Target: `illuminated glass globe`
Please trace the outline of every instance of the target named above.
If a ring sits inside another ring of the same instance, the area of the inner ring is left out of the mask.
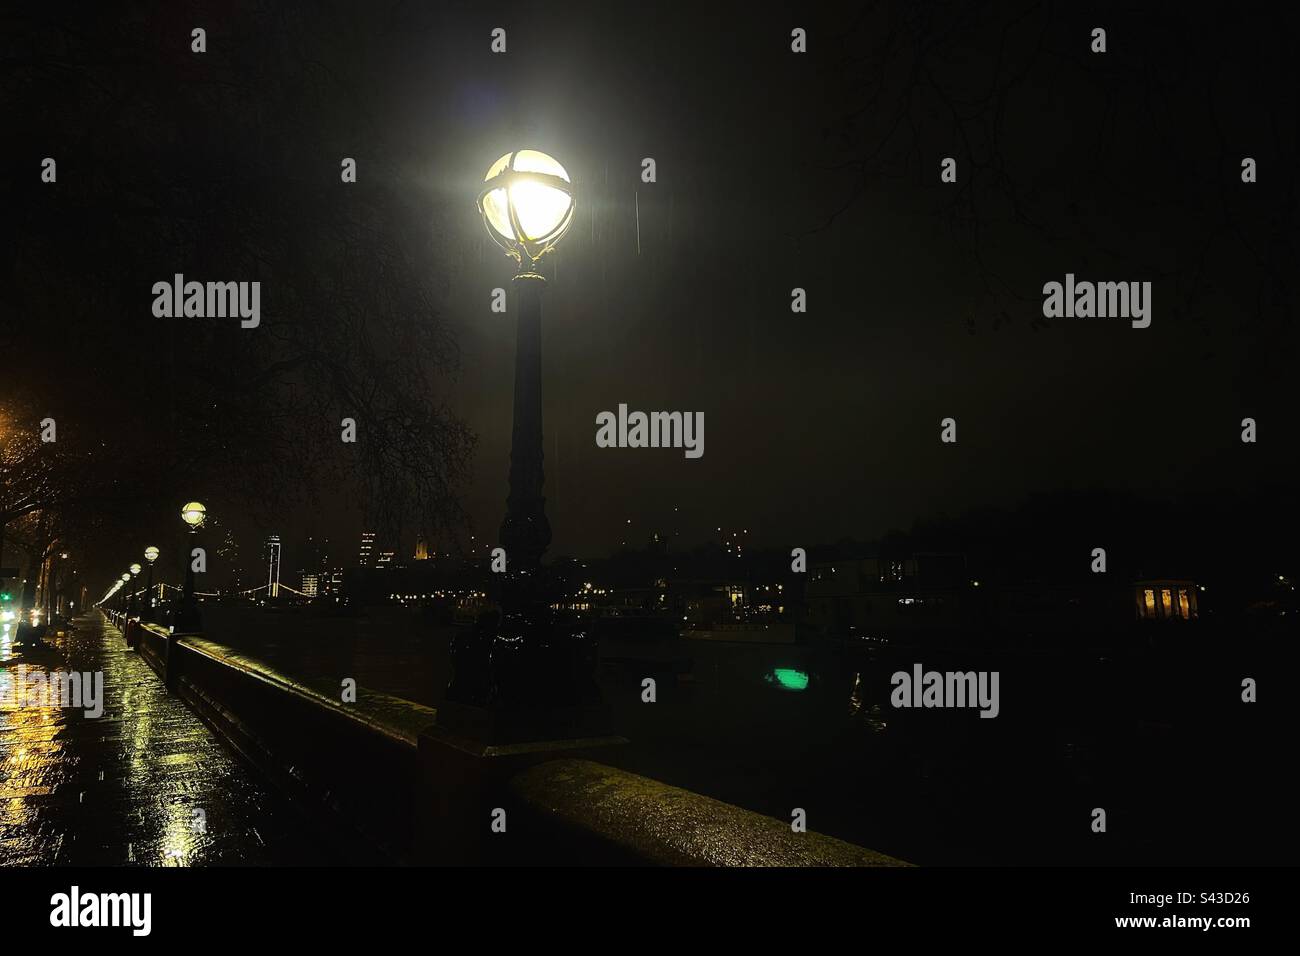
[[[147,561],[151,564],[158,558],[160,553],[158,548],[152,546],[145,549],[144,555]]]
[[[137,563],[133,563],[129,568],[130,574],[133,576],[138,575],[142,569],[141,565]]]
[[[524,256],[535,261],[553,248],[571,225],[575,206],[572,184],[567,171],[552,157],[537,150],[525,149],[505,154],[488,169],[478,200],[478,207],[491,236],[509,255],[522,262]]]
[[[195,501],[191,501],[183,506],[181,513],[182,519],[193,529],[200,527],[204,522],[206,515],[206,508],[202,503]]]
[[[130,573],[125,573],[121,576],[120,580],[122,584],[126,584],[130,579]]]

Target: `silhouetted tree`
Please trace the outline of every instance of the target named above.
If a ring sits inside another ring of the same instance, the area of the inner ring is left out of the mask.
[[[463,518],[456,493],[474,438],[447,406],[446,387],[458,370],[458,350],[436,310],[440,255],[435,239],[440,210],[371,109],[386,75],[374,40],[382,30],[364,10],[323,9],[291,18],[271,5],[247,8],[224,28],[212,26],[206,54],[190,52],[191,16],[138,7],[5,14],[2,101],[14,143],[0,193],[6,254],[1,270],[0,404],[59,422],[58,444],[6,450],[0,520],[35,510],[58,460],[94,463],[57,496],[59,507],[82,508],[81,530],[109,519],[129,523],[191,497],[231,500],[264,516],[325,489],[345,489],[381,531],[413,530],[451,543]],[[157,318],[152,287],[178,273],[188,280],[261,282],[261,325],[243,329],[238,318]],[[342,184],[340,162],[347,155],[362,164],[359,183]],[[40,159],[47,154],[58,161],[56,183],[40,183]],[[356,444],[341,441],[343,418],[356,420]],[[238,22],[239,41],[218,31]]]

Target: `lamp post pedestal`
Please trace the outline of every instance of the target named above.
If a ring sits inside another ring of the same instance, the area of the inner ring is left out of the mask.
[[[473,740],[491,744],[514,744],[601,737],[603,743],[622,742],[621,738],[613,738],[611,714],[593,677],[598,658],[596,644],[583,626],[546,606],[506,606],[502,611],[486,614],[469,633],[452,643],[455,676],[438,708],[438,727]]]

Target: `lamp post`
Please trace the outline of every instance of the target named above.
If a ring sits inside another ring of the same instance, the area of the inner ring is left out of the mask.
[[[62,590],[68,576],[67,563],[70,556],[67,551],[61,551],[59,555],[60,561],[54,583],[54,590],[52,595],[53,605],[51,616],[60,616],[62,604]]]
[[[128,597],[128,616],[133,615],[135,611],[136,599],[136,590],[133,586]],[[133,563],[128,569],[132,579],[136,578],[142,570],[142,566],[138,563]],[[127,583],[133,585],[133,580]]]
[[[516,351],[511,458],[507,512],[499,533],[516,584],[535,583],[540,558],[551,541],[551,530],[544,511],[543,437],[541,399],[541,296],[546,283],[538,268],[539,260],[556,246],[573,220],[574,200],[569,175],[555,159],[534,149],[509,152],[490,167],[477,203],[490,235],[518,264],[512,284],[517,293]]]
[[[65,550],[57,553],[51,553],[48,560],[48,569],[46,575],[46,583],[42,593],[42,602],[44,606],[44,617],[47,623],[54,621],[58,615],[59,609],[58,593],[60,574],[69,554]]]
[[[127,586],[130,579],[130,575],[128,571],[119,577],[119,585],[121,593],[118,603],[119,612],[123,615],[123,626],[125,626],[125,622],[128,594]]]
[[[534,149],[509,152],[490,166],[477,202],[489,235],[515,262],[516,349],[509,491],[499,541],[506,554],[506,571],[498,581],[499,611],[482,616],[472,631],[453,642],[453,675],[438,722],[455,731],[496,740],[551,739],[606,732],[600,725],[607,716],[594,681],[595,648],[587,633],[553,611],[540,581],[540,561],[552,538],[545,512],[541,388],[541,296],[547,282],[539,270],[539,260],[554,248],[573,222],[574,198],[570,177],[557,160]]]
[[[146,593],[148,596],[148,603],[146,606],[146,611],[152,611],[154,604],[154,600],[152,591],[153,581],[153,573],[154,563],[160,555],[160,550],[156,547],[150,546],[145,549],[144,556],[147,563],[147,576]]]
[[[126,613],[123,625],[123,631],[127,647],[135,646],[136,628],[138,624],[135,620],[136,608],[136,597],[137,589],[134,583],[142,569],[140,563],[134,563],[128,568],[129,576],[126,582],[128,590],[126,601]]]
[[[186,549],[184,586],[180,607],[173,616],[173,633],[187,633],[199,630],[199,617],[195,592],[195,584],[192,553],[195,536],[206,520],[206,507],[198,501],[190,501],[181,508],[181,518],[189,529],[191,546]]]

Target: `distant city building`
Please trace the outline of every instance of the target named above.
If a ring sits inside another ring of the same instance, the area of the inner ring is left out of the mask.
[[[268,538],[267,542],[268,564],[268,575],[267,582],[269,597],[279,597],[280,575],[281,545],[279,536],[273,535]]]
[[[392,566],[395,556],[395,552],[391,551],[380,552],[376,561],[376,566]]]
[[[414,560],[419,561],[428,560],[430,556],[426,542],[424,538],[420,536],[417,540],[414,556]]]
[[[318,537],[310,534],[307,539],[307,546],[305,563],[307,567],[319,570],[329,568],[331,564],[329,552],[330,542],[329,537]]]
[[[317,594],[322,597],[337,596],[343,592],[344,573],[342,569],[332,569],[320,572],[317,576]]]
[[[897,633],[957,628],[969,618],[982,603],[976,597],[977,582],[968,579],[964,554],[920,553],[911,555],[889,555],[811,565],[805,592],[809,622],[815,629],[838,636],[863,633],[875,639]]]
[[[363,532],[361,536],[361,543],[359,555],[358,566],[363,567],[369,567],[371,563],[372,553],[374,549],[374,544],[376,536],[374,532]]]
[[[304,596],[309,597],[317,597],[319,590],[319,583],[320,575],[315,573],[301,572],[301,590]]]
[[[1182,579],[1152,579],[1135,582],[1136,611],[1138,620],[1192,620],[1198,618],[1197,586],[1194,581]]]

